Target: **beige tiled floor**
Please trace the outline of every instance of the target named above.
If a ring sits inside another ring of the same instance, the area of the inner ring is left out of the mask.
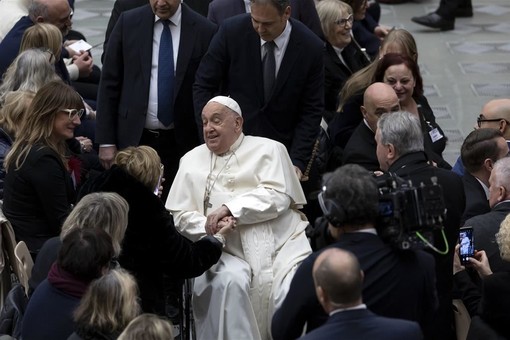
[[[510,97],[510,2],[506,0],[473,0],[474,10],[473,18],[457,19],[455,31],[439,32],[422,27],[409,21],[412,16],[425,14],[437,8],[439,0],[418,1],[397,5],[382,5],[382,14],[381,23],[390,26],[402,27],[412,32],[418,42],[419,60],[423,73],[427,97],[437,117],[449,140],[445,156],[452,163],[458,155],[463,138],[467,135],[474,125],[476,116],[485,102],[496,97]],[[113,0],[77,0],[74,18],[74,27],[84,33],[92,45],[101,43],[104,38],[104,33],[113,4]],[[103,46],[99,46],[92,51],[99,64]]]

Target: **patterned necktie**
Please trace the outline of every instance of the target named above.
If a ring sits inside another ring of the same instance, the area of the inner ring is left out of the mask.
[[[268,41],[264,45],[266,52],[265,56],[263,60],[263,71],[264,93],[264,98],[266,103],[268,102],[272,92],[275,83],[276,65],[274,51],[275,45],[274,41]]]
[[[163,125],[168,126],[172,123],[174,119],[173,115],[174,81],[174,67],[173,48],[172,37],[169,26],[170,22],[169,20],[162,21],[163,26],[163,30],[161,34],[159,50],[158,69],[158,119]]]

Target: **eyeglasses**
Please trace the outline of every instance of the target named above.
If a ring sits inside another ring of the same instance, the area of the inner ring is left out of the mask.
[[[503,118],[499,118],[487,119],[482,116],[484,115],[479,115],[479,117],[477,117],[477,124],[480,129],[483,122],[497,122],[503,120],[508,124],[510,124],[510,122],[507,120]]]
[[[336,21],[334,23],[340,26],[344,26],[344,28],[347,24],[348,22],[351,26],[353,24],[354,18],[352,14],[350,14],[347,18],[343,18]]]
[[[85,110],[83,109],[61,109],[61,111],[66,112],[68,113],[68,117],[71,122],[76,116],[79,118],[81,118],[84,113]]]

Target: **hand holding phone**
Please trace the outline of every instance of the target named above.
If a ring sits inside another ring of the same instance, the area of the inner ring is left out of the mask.
[[[474,257],[475,253],[475,249],[473,233],[473,227],[469,226],[465,227],[459,229],[459,246],[460,244],[459,252],[459,256],[462,265],[470,264],[468,258]]]

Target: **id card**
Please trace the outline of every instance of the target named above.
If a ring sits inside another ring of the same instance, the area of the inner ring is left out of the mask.
[[[429,134],[433,143],[434,143],[439,140],[443,138],[444,136],[439,132],[438,128],[435,128],[430,131],[429,130]]]

